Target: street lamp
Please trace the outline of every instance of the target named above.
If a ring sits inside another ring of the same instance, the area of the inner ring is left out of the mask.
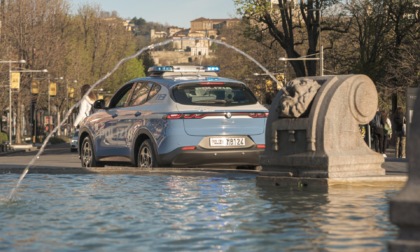
[[[48,70],[46,69],[39,70],[25,69],[18,69],[10,72],[13,73],[48,73]],[[31,121],[33,125],[32,126],[32,141],[34,141],[35,137],[35,133],[34,126],[35,128],[34,121],[34,117],[33,110],[34,105],[32,99],[31,100],[31,105],[32,115]],[[18,131],[15,133],[17,133],[16,138],[17,143],[20,143],[21,126],[20,122],[20,118],[19,117],[18,120]],[[20,100],[20,97],[18,94],[18,104]],[[20,117],[19,108],[18,110],[18,116]]]
[[[282,61],[286,61],[284,62],[291,61],[306,61],[319,60],[320,62],[320,76],[323,76],[324,74],[323,68],[324,62],[323,52],[323,48],[321,45],[320,57],[311,58],[307,58],[307,57],[312,56],[314,56],[318,54],[318,53],[313,54],[300,57],[296,58],[292,58],[280,57],[279,60]]]
[[[282,57],[278,59],[281,61],[305,61],[316,60],[320,60],[320,58],[306,58],[302,57],[294,58],[288,58]]]
[[[14,70],[13,72],[28,73],[38,73],[36,72],[48,73],[48,70],[47,69],[37,70],[24,69],[20,70]]]
[[[12,94],[11,83],[12,64],[12,63],[25,64],[26,64],[26,61],[24,60],[12,61],[14,60],[0,60],[0,64],[9,64],[9,111],[8,115],[9,125],[9,144],[12,144],[12,115],[11,117],[12,109],[12,97],[11,92]]]

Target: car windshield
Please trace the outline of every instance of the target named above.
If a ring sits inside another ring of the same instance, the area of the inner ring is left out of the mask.
[[[180,85],[176,86],[173,90],[173,96],[175,101],[181,104],[190,105],[222,106],[233,106],[254,104],[257,103],[257,100],[250,90],[243,84],[231,83],[195,83],[193,84],[188,84]]]

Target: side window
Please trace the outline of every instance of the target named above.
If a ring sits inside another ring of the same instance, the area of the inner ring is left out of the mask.
[[[153,83],[137,83],[133,91],[133,94],[129,103],[129,106],[137,106],[142,104],[146,102],[149,92],[151,89],[153,85]]]
[[[117,92],[112,98],[110,101],[109,106],[111,108],[118,107],[122,107],[126,106],[126,103],[131,95],[132,91],[133,83],[129,83],[131,84],[127,84],[124,86],[119,90]]]
[[[149,93],[147,101],[148,100],[150,100],[152,98],[160,91],[161,87],[160,85],[156,84],[154,84],[151,89]]]

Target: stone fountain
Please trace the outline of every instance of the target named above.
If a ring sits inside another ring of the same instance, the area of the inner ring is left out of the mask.
[[[380,166],[384,161],[383,156],[370,149],[362,137],[360,130],[360,125],[368,124],[375,115],[378,105],[378,97],[375,85],[370,78],[364,75],[337,75],[333,76],[323,76],[298,78],[291,81],[278,93],[272,102],[266,128],[266,149],[261,158],[262,172],[258,179],[267,178],[271,179],[276,178],[275,185],[288,184],[289,178],[324,179],[317,181],[323,184],[329,184],[328,179],[334,178],[339,179],[384,177],[386,171]]]

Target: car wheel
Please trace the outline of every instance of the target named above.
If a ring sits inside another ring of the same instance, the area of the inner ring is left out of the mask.
[[[141,145],[140,146],[137,157],[137,166],[141,168],[146,168],[157,167],[157,162],[155,153],[151,142],[148,138],[147,140],[143,141]]]
[[[81,147],[80,155],[82,166],[83,167],[97,167],[101,166],[99,162],[96,161],[92,142],[89,137],[85,137],[83,140]]]

